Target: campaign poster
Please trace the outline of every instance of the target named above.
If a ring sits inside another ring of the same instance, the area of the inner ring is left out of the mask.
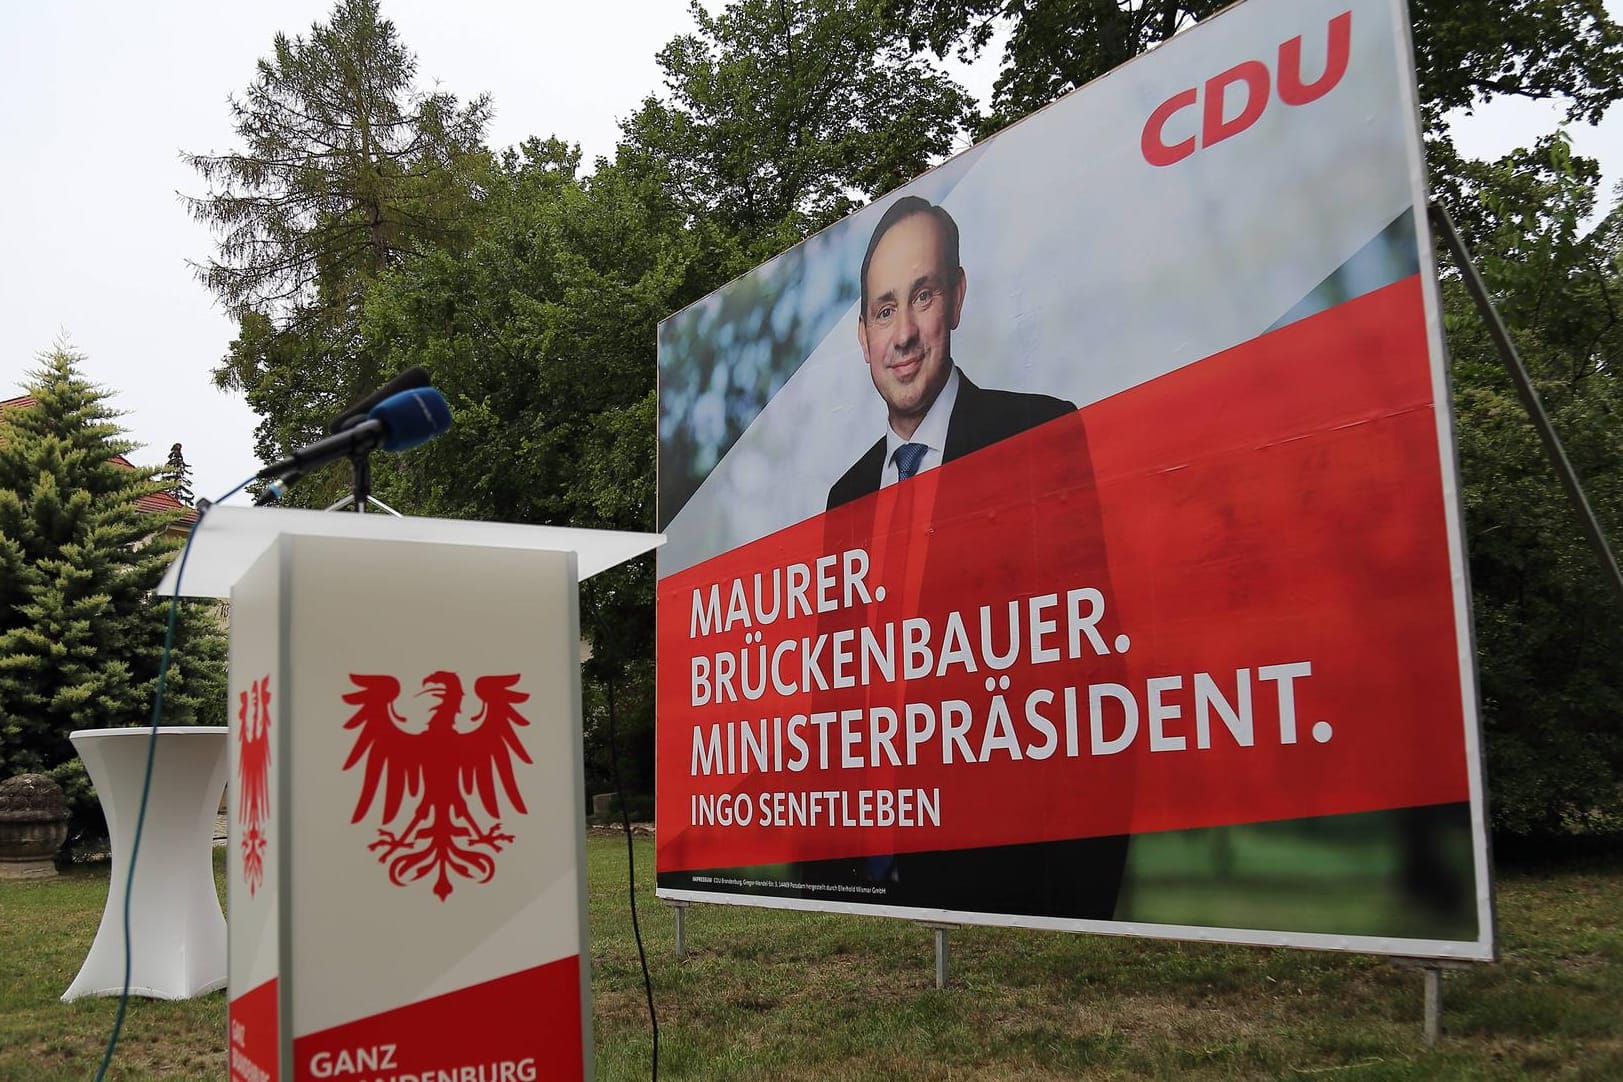
[[[659,329],[659,466],[657,862],[660,897],[1054,929],[1482,959],[1495,953],[1467,576],[1406,9],[1397,0],[1245,0],[946,163],[666,320]]]

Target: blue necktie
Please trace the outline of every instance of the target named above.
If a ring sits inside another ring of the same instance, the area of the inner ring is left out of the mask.
[[[898,468],[898,479],[904,481],[911,478],[917,473],[922,460],[928,449],[926,445],[918,443],[905,443],[897,448],[892,456]]]

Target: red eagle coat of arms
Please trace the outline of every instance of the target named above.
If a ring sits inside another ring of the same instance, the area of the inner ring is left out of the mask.
[[[251,681],[247,691],[239,692],[238,731],[239,748],[237,817],[243,861],[243,875],[251,895],[255,894],[264,877],[264,862],[267,840],[261,828],[269,816],[269,786],[270,749],[269,732],[271,724],[269,674],[257,681]]]
[[[443,902],[453,891],[452,875],[487,883],[495,873],[495,857],[515,836],[501,832],[498,786],[515,813],[528,814],[514,774],[514,760],[531,763],[516,730],[529,724],[514,708],[530,696],[516,689],[519,674],[483,676],[474,681],[474,694],[481,704],[468,729],[457,728],[465,692],[456,673],[441,670],[424,677],[422,693],[439,698],[422,732],[409,732],[394,706],[400,694],[400,680],[390,675],[349,674],[356,689],[342,699],[357,708],[344,727],[355,732],[355,744],[342,769],[347,771],[364,762],[363,784],[351,823],[361,822],[382,790],[382,816],[376,840],[368,846],[387,867],[391,881],[402,888],[435,872],[434,892]],[[475,815],[474,798],[492,823],[486,828]],[[403,830],[388,829],[405,810],[410,816]]]

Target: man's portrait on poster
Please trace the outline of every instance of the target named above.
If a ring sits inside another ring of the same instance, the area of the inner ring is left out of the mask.
[[[874,388],[887,405],[888,431],[831,488],[827,505],[830,509],[1075,411],[1074,404],[1054,397],[980,388],[960,369],[951,351],[951,334],[958,328],[968,291],[968,277],[961,263],[959,226],[945,209],[913,195],[891,203],[872,232],[862,264],[857,336]]]
[[[886,432],[830,487],[829,511],[1048,423],[1069,417],[1077,435],[1074,478],[1091,496],[1092,478],[1081,423],[1073,403],[1047,395],[979,387],[965,372],[952,352],[952,336],[963,316],[971,282],[962,262],[959,226],[946,209],[916,196],[904,196],[887,207],[871,234],[861,265],[861,294],[856,333],[871,384],[886,405]],[[1116,903],[1125,864],[1127,838],[1114,836],[865,858],[855,862],[824,861],[801,869],[802,882],[859,880],[886,884],[886,902],[920,904],[971,912],[1007,912],[1110,920]],[[1095,502],[1076,501],[1083,531],[1102,549],[1102,534]],[[926,588],[939,592],[949,587],[956,569],[930,565]]]

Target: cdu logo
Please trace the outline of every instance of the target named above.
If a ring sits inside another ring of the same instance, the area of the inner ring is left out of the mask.
[[[516,814],[528,813],[514,774],[514,760],[531,763],[517,731],[530,723],[514,709],[530,697],[516,688],[519,674],[482,676],[474,681],[474,694],[481,706],[466,727],[457,727],[465,695],[460,677],[443,669],[423,678],[421,693],[438,697],[422,731],[411,731],[395,708],[401,681],[390,675],[349,674],[355,689],[342,699],[356,708],[344,727],[355,732],[355,745],[342,767],[346,771],[364,763],[362,786],[351,822],[361,822],[382,789],[382,808],[376,840],[368,846],[387,867],[391,882],[403,887],[435,874],[434,893],[443,901],[453,892],[452,876],[488,883],[495,873],[495,857],[515,836],[501,831],[498,787]],[[484,827],[475,813],[475,801],[491,824]],[[402,829],[390,829],[402,817],[408,817]]]
[[[267,841],[261,828],[270,815],[268,783],[270,762],[269,732],[271,724],[269,674],[249,684],[249,690],[239,692],[238,729],[239,746],[237,819],[243,862],[244,879],[252,897],[263,880]]]
[[[1304,75],[1303,38],[1299,35],[1280,44],[1273,72],[1264,60],[1248,59],[1206,80],[1202,88],[1188,88],[1166,100],[1152,112],[1141,132],[1141,152],[1146,162],[1159,168],[1173,165],[1210,146],[1241,133],[1257,122],[1275,96],[1285,106],[1303,106],[1318,100],[1335,88],[1348,70],[1351,47],[1352,12],[1348,10],[1331,18],[1326,28],[1323,68],[1311,81]],[[1169,128],[1188,136],[1169,143]],[[1177,116],[1198,106],[1198,131],[1195,125],[1195,113]]]

